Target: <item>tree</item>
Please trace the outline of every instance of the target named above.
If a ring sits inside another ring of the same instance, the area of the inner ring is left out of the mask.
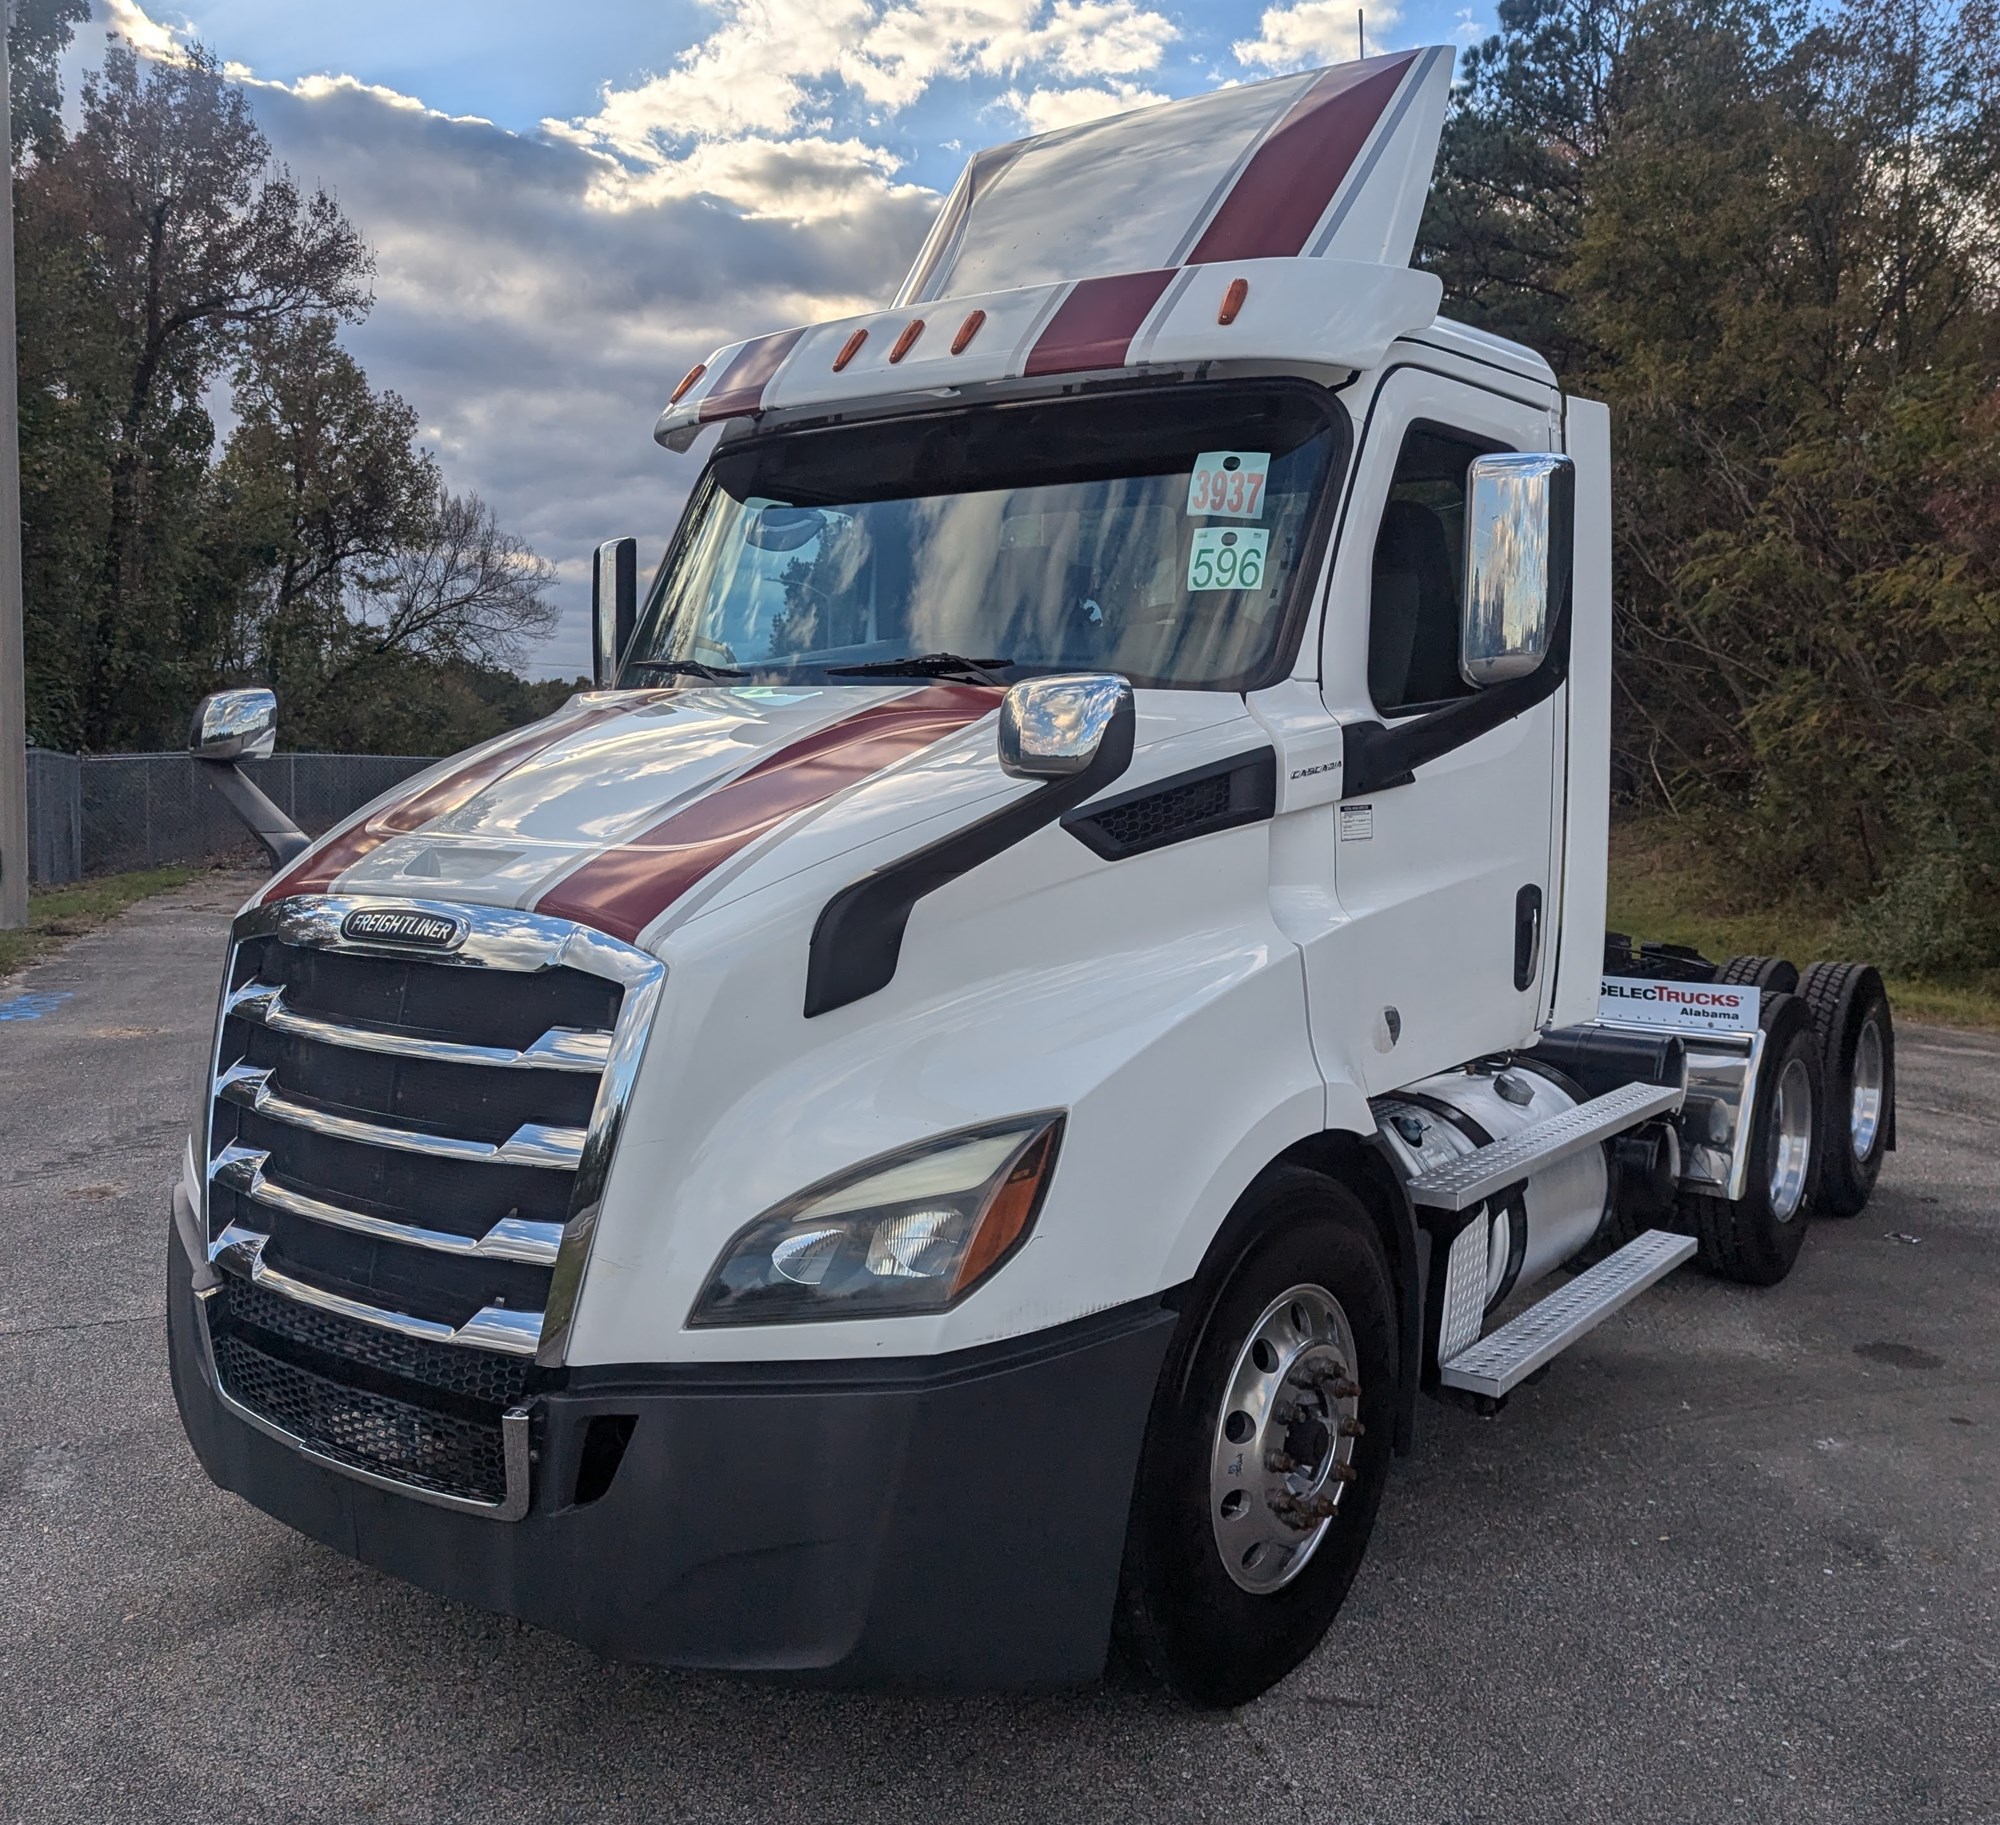
[[[61,93],[59,59],[71,40],[75,26],[89,17],[89,0],[12,0],[8,37],[12,143],[15,169],[61,140]]]
[[[160,726],[166,714],[158,656],[182,649],[178,590],[193,552],[191,506],[205,481],[214,432],[201,403],[208,386],[239,357],[252,333],[308,315],[355,317],[367,307],[371,256],[326,192],[307,194],[271,160],[240,88],[224,79],[213,58],[197,49],[175,63],[145,65],[127,48],[114,42],[102,70],[83,83],[82,122],[73,138],[43,150],[20,186],[26,266],[40,292],[34,317],[57,331],[60,367],[37,376],[60,399],[81,395],[103,470],[97,587],[81,598],[69,591],[77,619],[64,654],[37,653],[75,675],[68,715],[76,740],[102,746]],[[61,502],[38,501],[56,522],[66,518]]]
[[[1993,226],[2000,197],[2000,37],[1991,5],[1853,0],[1841,10],[1801,10],[1769,0],[1507,0],[1500,37],[1481,48],[1456,96],[1423,248],[1461,313],[1554,350],[1567,384],[1613,403],[1617,441],[1617,760],[1625,793],[1713,815],[1741,864],[1776,888],[1805,876],[1845,900],[1897,894],[1906,880],[1943,882],[1968,903],[2000,881],[2000,702],[1990,653],[1997,580],[1992,542],[1978,531],[1993,468],[2000,332]],[[1924,915],[1966,957],[1979,949],[1977,919]]]

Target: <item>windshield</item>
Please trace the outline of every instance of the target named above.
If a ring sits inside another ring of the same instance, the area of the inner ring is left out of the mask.
[[[1245,690],[1266,682],[1281,657],[1321,495],[1344,448],[1342,418],[1304,382],[1188,386],[994,406],[863,425],[773,434],[718,452],[657,578],[626,664],[627,682],[648,683],[665,670],[715,668],[761,682],[855,682],[855,665],[887,677],[895,661],[945,654],[978,661],[1003,678],[1053,671],[1111,671],[1143,686]]]

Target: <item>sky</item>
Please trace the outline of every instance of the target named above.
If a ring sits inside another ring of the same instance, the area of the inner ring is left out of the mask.
[[[666,542],[707,445],[675,457],[651,442],[652,424],[679,375],[724,342],[888,304],[947,187],[976,148],[1118,110],[1351,57],[1415,44],[1475,42],[1493,29],[1491,0],[1378,0],[1361,15],[1343,0],[1208,0],[577,0],[197,0],[185,10],[154,0],[96,0],[67,69],[71,94],[113,30],[154,58],[199,40],[245,85],[277,160],[334,195],[376,251],[375,307],[345,338],[375,383],[409,400],[452,488],[474,490],[557,568],[558,632],[520,666],[532,676],[574,676],[588,670],[588,555],[599,538],[636,534],[648,571]]]

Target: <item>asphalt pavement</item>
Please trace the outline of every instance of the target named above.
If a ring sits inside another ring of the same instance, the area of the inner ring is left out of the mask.
[[[831,1692],[611,1665],[553,1636],[421,1594],[313,1544],[209,1486],[180,1433],[168,1384],[162,1310],[168,1194],[215,1000],[226,918],[248,883],[214,877],[138,908],[0,990],[0,1584],[0,1821],[869,1821],[1397,1821],[1995,1821],[2000,1807],[2000,1037],[1931,1030],[1901,1034],[1901,1144],[1864,1216],[1818,1223],[1786,1284],[1754,1292],[1683,1270],[1587,1338],[1491,1419],[1423,1402],[1415,1455],[1399,1462],[1368,1560],[1329,1639],[1297,1675],[1241,1713],[1197,1715],[1148,1692],[1098,1689],[1028,1700],[936,1700]]]

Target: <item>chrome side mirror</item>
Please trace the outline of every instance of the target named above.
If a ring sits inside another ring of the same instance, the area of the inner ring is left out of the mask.
[[[629,537],[604,541],[596,547],[593,563],[592,592],[593,678],[599,689],[615,684],[621,660],[635,629],[637,609],[637,540]]]
[[[277,703],[275,693],[267,689],[253,688],[215,692],[203,698],[195,710],[188,740],[188,753],[195,759],[219,762],[258,761],[270,758],[274,750]]]
[[[1534,673],[1546,657],[1573,563],[1574,464],[1560,453],[1514,453],[1481,455],[1470,466],[1467,491],[1465,589],[1460,618],[1460,674],[1469,685],[1485,687]]]
[[[268,759],[274,750],[277,703],[273,691],[255,687],[214,693],[202,699],[194,714],[188,742],[188,755],[268,853],[275,867],[282,868],[310,846],[310,840],[290,817],[240,771],[240,763]]]
[[[1091,765],[1120,711],[1133,698],[1129,682],[1114,674],[1035,677],[1012,685],[1001,705],[998,730],[999,761],[1004,772],[1020,778],[1059,779],[1079,774]]]

